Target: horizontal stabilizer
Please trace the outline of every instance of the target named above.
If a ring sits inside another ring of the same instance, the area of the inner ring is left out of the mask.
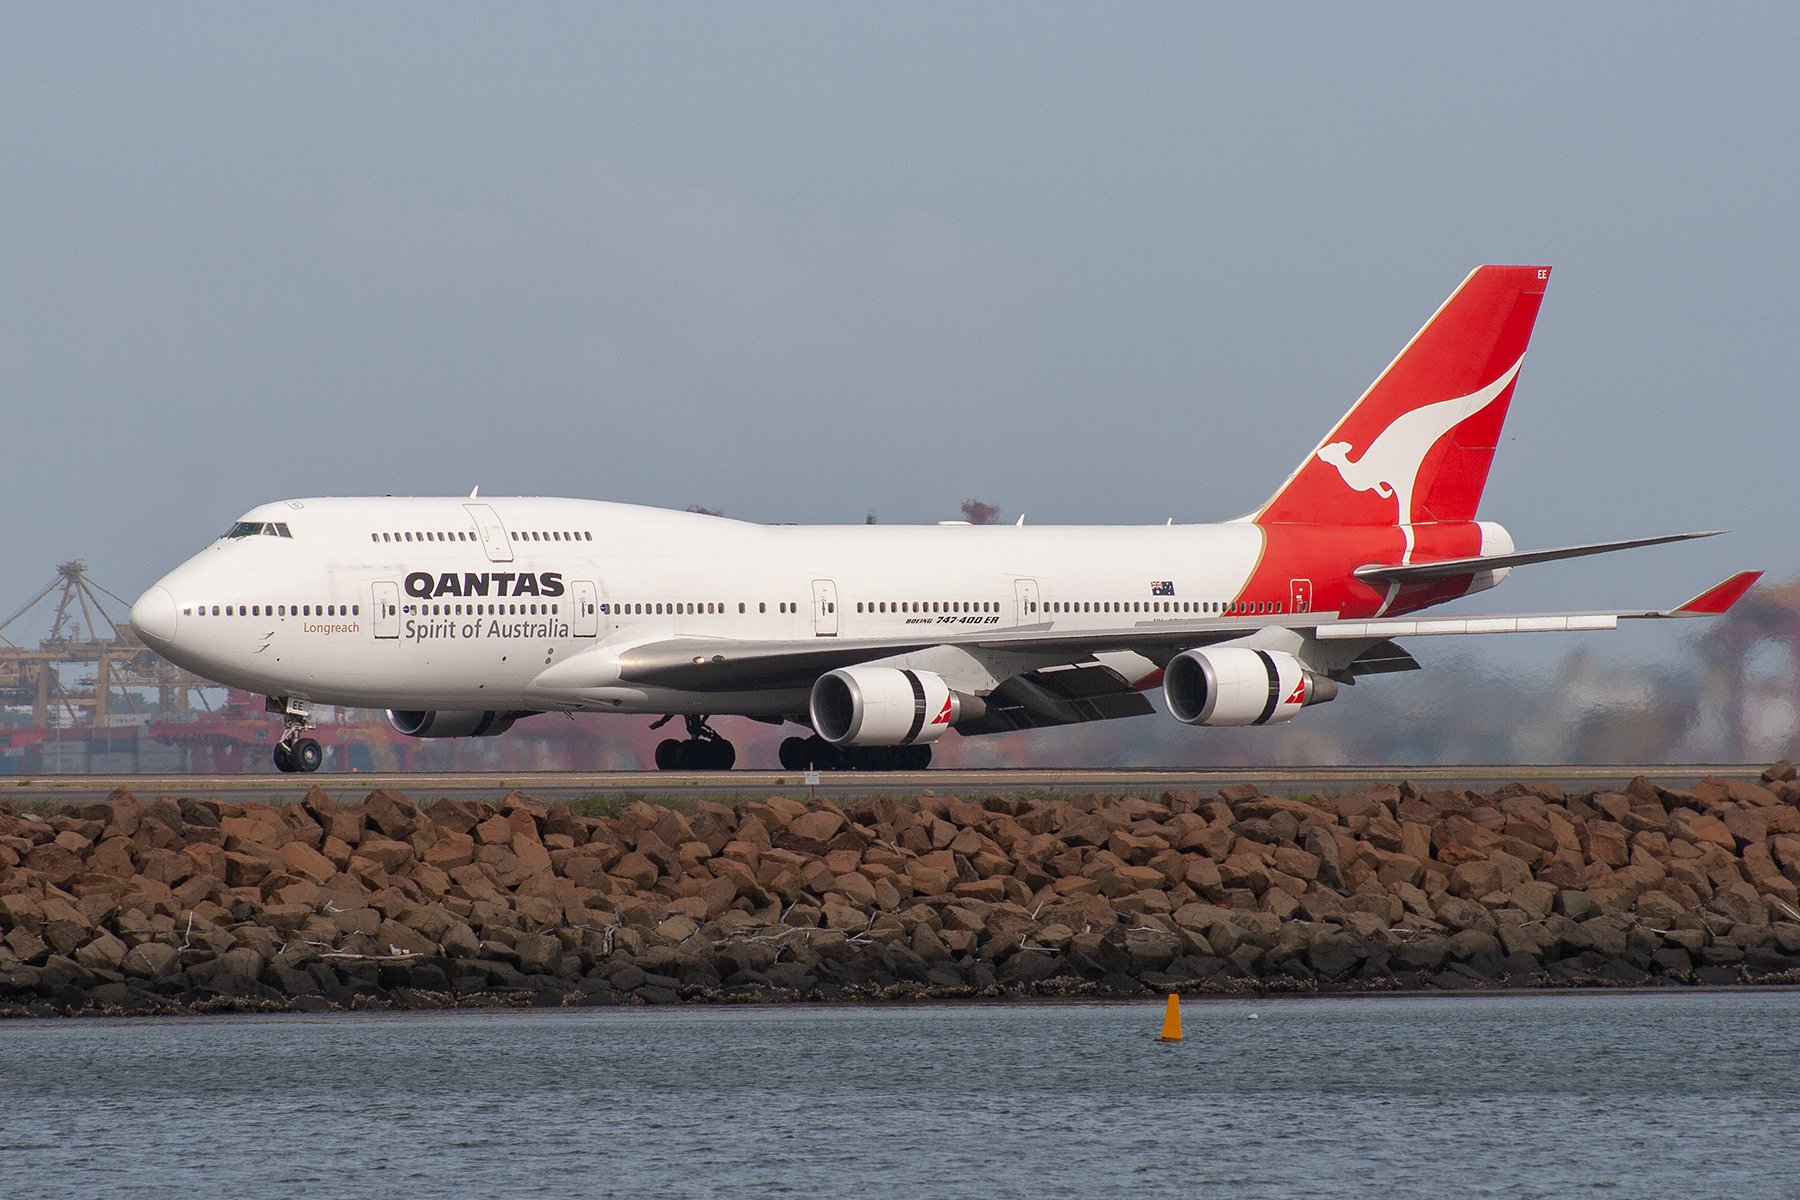
[[[1511,567],[1599,554],[1628,549],[1715,536],[1725,531],[1701,531],[1676,535],[1581,545],[1545,550],[1460,558],[1433,562],[1388,565],[1374,564],[1359,567],[1352,572],[1357,579],[1373,583],[1415,583]]]

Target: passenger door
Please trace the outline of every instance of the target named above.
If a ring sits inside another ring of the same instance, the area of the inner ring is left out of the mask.
[[[571,581],[571,592],[573,604],[572,633],[575,637],[597,637],[599,624],[596,584],[585,580]]]
[[[1016,612],[1015,625],[1035,624],[1041,620],[1038,590],[1038,585],[1035,579],[1016,579],[1015,584]]]
[[[837,595],[834,580],[814,580],[812,585],[814,602],[813,618],[816,636],[837,636],[839,629],[839,620],[837,612]]]
[[[1291,579],[1290,586],[1291,613],[1307,613],[1311,611],[1312,599],[1312,582],[1308,579]]]
[[[509,533],[495,511],[487,504],[465,504],[465,508],[477,523],[483,548],[490,562],[511,562],[513,558]]]
[[[399,601],[399,584],[389,581],[378,581],[373,584],[373,627],[375,639],[398,639],[400,632]]]

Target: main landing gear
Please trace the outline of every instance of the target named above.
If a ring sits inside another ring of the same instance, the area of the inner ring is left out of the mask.
[[[316,740],[302,735],[314,727],[310,719],[310,705],[306,702],[274,697],[269,697],[266,706],[268,711],[282,713],[284,720],[283,734],[273,750],[273,762],[279,772],[286,773],[311,773],[319,770],[323,760],[323,749]]]
[[[932,755],[931,747],[926,744],[887,747],[877,746],[835,746],[815,734],[809,737],[788,737],[779,747],[779,759],[783,768],[790,770],[844,770],[899,771],[923,770],[929,767]]]
[[[708,725],[706,716],[689,715],[684,718],[689,737],[685,740],[666,739],[657,745],[654,762],[659,770],[705,770],[722,771],[732,769],[736,756],[734,746]],[[652,724],[651,729],[659,728],[673,718],[671,713]]]

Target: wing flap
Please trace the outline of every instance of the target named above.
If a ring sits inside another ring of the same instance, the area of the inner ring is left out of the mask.
[[[1119,673],[1103,665],[1090,664],[1046,669],[1008,678],[986,698],[986,711],[980,719],[963,721],[954,727],[960,735],[971,736],[1146,715],[1155,711],[1149,700]]]

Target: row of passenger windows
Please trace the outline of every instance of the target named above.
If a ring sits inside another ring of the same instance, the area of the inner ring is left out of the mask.
[[[183,616],[321,616],[354,616],[360,614],[360,605],[210,605],[187,606],[182,609]]]
[[[467,531],[435,531],[414,532],[371,533],[371,542],[479,542],[478,534]],[[516,542],[562,542],[593,541],[590,531],[513,531],[510,536]],[[234,532],[231,536],[243,536]]]
[[[942,612],[983,613],[1000,611],[1000,603],[991,601],[973,601],[953,602],[936,601],[932,602],[866,602],[868,612],[875,613],[931,613]],[[865,612],[865,602],[858,602],[856,610],[859,614]]]
[[[1189,613],[1223,615],[1282,613],[1285,607],[1282,602],[1227,602],[1155,601],[1103,602],[1050,602],[1045,609],[1052,613],[1089,612],[1132,612]]]
[[[558,615],[559,604],[495,604],[421,604],[408,607],[408,611],[416,611],[421,615],[445,616],[484,615]]]
[[[1050,602],[1043,609],[1051,613],[1133,612],[1202,613],[1219,615],[1280,613],[1285,610],[1281,602],[1260,602],[1089,601],[1085,602]],[[858,614],[915,613],[998,613],[1002,611],[1000,601],[913,601],[909,602],[857,602]],[[601,612],[611,615],[710,615],[727,613],[728,605],[716,602],[611,602],[600,606]],[[799,614],[802,606],[792,602],[777,602],[780,614]],[[741,602],[736,605],[738,614],[747,613],[747,605]],[[767,603],[759,603],[757,612],[766,613]],[[835,605],[825,602],[825,611],[835,612]],[[1028,604],[1028,611],[1036,613],[1037,604]]]
[[[728,613],[728,605],[723,602],[628,602],[616,601],[600,605],[601,612],[611,615],[721,615]],[[780,612],[799,612],[799,605],[779,602]],[[740,602],[735,606],[738,614],[747,613],[747,603]],[[758,613],[767,613],[767,602],[758,602]]]

